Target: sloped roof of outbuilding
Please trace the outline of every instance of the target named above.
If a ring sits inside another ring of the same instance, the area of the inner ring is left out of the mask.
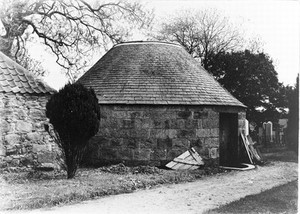
[[[24,68],[18,64],[1,52],[0,53],[0,92],[5,92],[20,93],[25,94],[23,93],[36,94],[52,94],[56,92],[56,91],[41,80],[37,78]]]
[[[95,91],[101,104],[172,104],[195,105],[201,105],[236,106],[245,107],[242,103],[235,98],[216,81],[200,64],[200,63],[190,56],[183,47],[175,44],[156,42],[130,42],[116,45],[110,50],[90,69],[77,81],[88,87],[92,87]]]

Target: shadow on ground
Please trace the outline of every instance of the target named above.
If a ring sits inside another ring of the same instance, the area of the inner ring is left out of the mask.
[[[298,180],[270,189],[259,194],[247,196],[239,200],[209,211],[205,214],[222,213],[231,213],[235,214],[246,213],[297,213],[298,197]],[[262,151],[263,157],[266,163],[274,161],[291,162],[298,163],[298,156],[296,152],[288,150],[284,148],[270,148]]]
[[[293,181],[284,185],[279,186],[256,195],[251,195],[244,198],[208,212],[205,214],[222,213],[235,213],[233,214],[250,213],[297,213],[297,209],[298,187],[297,181]]]

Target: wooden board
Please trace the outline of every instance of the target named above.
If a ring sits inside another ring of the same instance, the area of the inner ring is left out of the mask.
[[[251,164],[253,164],[253,160],[251,156],[249,147],[249,143],[246,137],[241,133],[241,137],[243,142],[243,144],[245,147],[249,160]]]
[[[166,167],[177,170],[191,170],[199,168],[202,165],[204,165],[204,162],[203,162],[201,157],[196,151],[194,148],[191,148],[179,156],[175,158],[170,162],[167,165],[166,163]]]
[[[252,155],[254,161],[255,160],[257,162],[261,162],[262,160],[262,159],[259,154],[255,147],[254,148],[254,144],[250,136],[247,136],[247,139],[249,143],[249,150]]]

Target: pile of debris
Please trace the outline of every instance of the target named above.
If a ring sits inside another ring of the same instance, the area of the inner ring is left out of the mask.
[[[126,166],[122,163],[119,163],[119,164],[103,167],[98,168],[98,170],[105,172],[113,173],[118,174],[124,174],[128,173],[137,174],[158,174],[162,173],[162,170],[156,167],[152,166],[142,166],[130,167]]]

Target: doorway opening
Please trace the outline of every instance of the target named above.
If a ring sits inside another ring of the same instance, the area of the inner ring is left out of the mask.
[[[236,113],[220,113],[219,123],[220,127],[219,137],[220,141],[219,153],[220,157],[219,162],[220,166],[236,166],[240,163],[239,156],[238,132],[238,114]]]

